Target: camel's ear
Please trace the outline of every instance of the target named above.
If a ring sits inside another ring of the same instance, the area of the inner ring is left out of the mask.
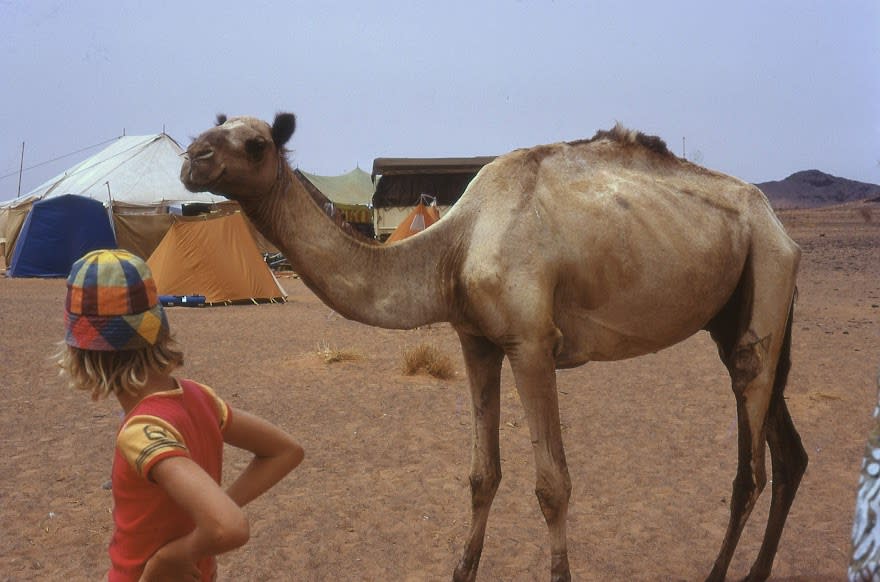
[[[293,134],[296,126],[296,119],[294,114],[290,113],[278,113],[275,118],[271,132],[273,140],[277,148],[282,148],[287,142]]]
[[[223,124],[227,121],[227,117],[226,115],[222,113],[218,113],[216,117],[216,126],[219,126]]]

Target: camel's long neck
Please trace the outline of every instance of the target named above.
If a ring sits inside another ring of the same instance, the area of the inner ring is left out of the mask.
[[[452,268],[442,257],[452,241],[445,241],[442,231],[427,232],[418,240],[387,247],[363,243],[342,231],[319,207],[300,180],[285,163],[272,190],[257,200],[242,201],[242,208],[261,233],[281,250],[308,287],[333,309],[346,317],[371,325],[388,328],[407,329],[434,322],[448,320],[447,300],[452,297]]]

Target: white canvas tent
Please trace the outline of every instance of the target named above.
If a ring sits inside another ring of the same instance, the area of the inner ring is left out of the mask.
[[[141,240],[130,250],[147,254],[153,250],[171,223],[167,216],[167,209],[171,204],[198,203],[233,205],[224,198],[208,193],[192,193],[186,190],[179,179],[183,149],[165,133],[141,136],[122,136],[102,150],[42,184],[19,198],[0,204],[0,253],[5,253],[6,265],[10,263],[19,231],[33,203],[37,201],[72,194],[101,201],[112,213],[115,225],[119,214],[130,215],[129,237],[150,238],[150,245]],[[165,214],[164,227],[158,234],[152,223],[146,228],[145,221],[163,220],[145,214]]]
[[[169,136],[163,133],[143,136],[123,136],[106,148],[27,193],[24,198],[33,200],[69,194],[74,194],[99,200],[107,204],[113,202],[140,205],[151,205],[178,202],[203,202],[212,203],[225,202],[224,198],[208,193],[191,193],[184,188],[179,179],[183,149]]]

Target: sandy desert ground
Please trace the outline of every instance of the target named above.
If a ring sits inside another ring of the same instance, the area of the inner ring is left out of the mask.
[[[253,536],[248,546],[219,558],[222,580],[397,580],[409,582],[448,580],[459,556],[469,520],[470,411],[460,352],[450,326],[438,325],[411,331],[379,330],[346,320],[326,308],[296,278],[281,279],[290,295],[288,304],[198,309],[169,308],[170,322],[188,357],[182,374],[209,383],[234,406],[263,415],[294,433],[308,452],[305,463],[274,489],[248,507]],[[734,401],[726,374],[706,333],[659,353],[623,362],[594,364],[558,373],[562,421],[573,486],[568,532],[573,577],[581,581],[698,581],[708,573],[723,536],[736,457]],[[880,356],[880,207],[874,205],[871,221],[854,206],[780,213],[803,252],[787,401],[811,460],[784,532],[772,579],[778,581],[835,581],[844,579],[859,466],[877,398],[876,378]],[[107,569],[106,547],[111,529],[111,493],[105,489],[119,412],[116,402],[96,402],[63,386],[50,359],[62,334],[63,280],[0,279],[0,387],[0,443],[0,580],[100,580]],[[509,370],[505,364],[501,440],[504,477],[491,514],[479,577],[480,581],[548,580],[549,554],[546,530],[533,491],[533,468],[528,433]],[[451,380],[401,374],[402,352],[421,343],[433,344],[452,358],[458,374]],[[730,580],[744,577],[758,549],[770,495],[767,489],[746,529],[729,573]],[[360,360],[326,364],[317,353],[322,346],[360,353]],[[227,479],[242,468],[247,459],[232,450],[226,457]]]

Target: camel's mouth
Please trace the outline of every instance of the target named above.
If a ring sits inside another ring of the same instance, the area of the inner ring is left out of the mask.
[[[225,165],[221,165],[220,170],[215,177],[205,184],[203,186],[204,190],[214,193],[214,187],[219,183],[226,173],[226,169]]]
[[[187,189],[192,192],[210,192],[214,193],[214,188],[218,185],[225,175],[226,171],[225,165],[220,165],[216,171],[204,178],[201,178],[196,171],[196,166],[189,161],[182,170],[182,182]]]

